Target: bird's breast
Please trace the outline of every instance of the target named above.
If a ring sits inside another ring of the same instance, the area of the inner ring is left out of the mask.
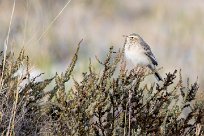
[[[149,60],[145,53],[144,49],[140,48],[136,46],[128,49],[127,47],[125,50],[125,54],[126,58],[132,62],[135,66],[139,65],[144,66],[148,66],[146,65],[150,64]]]

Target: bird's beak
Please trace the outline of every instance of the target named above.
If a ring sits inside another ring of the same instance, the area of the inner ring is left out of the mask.
[[[123,35],[124,38],[125,36],[125,38],[129,36],[125,35]]]

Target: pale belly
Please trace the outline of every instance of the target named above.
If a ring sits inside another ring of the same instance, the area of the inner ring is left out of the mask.
[[[146,66],[150,64],[150,61],[146,55],[145,55],[143,50],[137,49],[125,49],[125,55],[127,59],[131,61],[131,63],[132,63],[136,66]]]

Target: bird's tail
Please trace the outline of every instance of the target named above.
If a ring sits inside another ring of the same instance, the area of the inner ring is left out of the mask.
[[[160,75],[155,69],[155,67],[154,69],[151,65],[147,66],[152,70],[153,73],[154,71],[154,74],[157,80],[159,81],[163,81],[162,77]]]
[[[157,72],[154,73],[154,74],[157,80],[159,81],[163,81],[163,80],[159,73]]]

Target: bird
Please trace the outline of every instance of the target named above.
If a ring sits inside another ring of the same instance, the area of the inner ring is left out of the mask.
[[[158,63],[154,55],[151,50],[150,46],[146,43],[140,35],[135,33],[133,33],[129,35],[124,35],[125,39],[124,52],[126,59],[131,61],[134,66],[138,66],[147,67],[153,72],[155,76],[158,81],[163,81],[163,80],[159,73],[157,72],[156,67],[158,64]]]

